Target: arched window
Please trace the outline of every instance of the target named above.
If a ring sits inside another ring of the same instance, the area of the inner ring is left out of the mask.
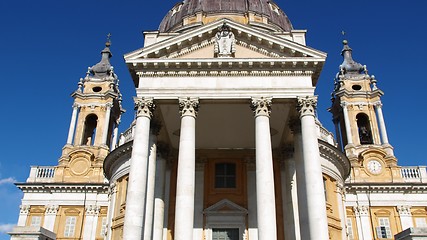
[[[98,117],[94,114],[91,114],[86,117],[84,125],[84,129],[82,141],[81,145],[94,145],[95,140],[95,136],[96,132],[97,124]]]
[[[369,118],[366,114],[362,113],[358,113],[356,117],[357,121],[358,131],[360,142],[360,144],[373,144],[372,134],[370,124]]]

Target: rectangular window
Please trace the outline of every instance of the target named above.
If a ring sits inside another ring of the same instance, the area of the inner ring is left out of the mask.
[[[323,178],[323,182],[324,192],[325,201],[327,202],[328,201],[327,192],[327,179]]]
[[[378,218],[379,225],[376,229],[377,234],[378,238],[392,238],[392,234],[391,231],[389,218],[385,217],[380,217],[382,218]]]
[[[219,229],[213,229],[212,232],[212,240],[239,240],[239,229],[217,228]]]
[[[215,188],[236,188],[236,164],[232,163],[219,163],[215,164]]]
[[[31,218],[31,222],[30,226],[36,227],[40,227],[41,225],[41,218],[43,217],[39,216],[32,216]]]
[[[347,228],[347,232],[348,240],[354,240],[353,227],[352,219],[351,218],[347,218],[346,221]]]
[[[415,218],[415,224],[417,228],[422,227],[427,227],[427,225],[426,218]]]
[[[75,234],[76,220],[76,216],[67,216],[66,219],[64,231],[64,237],[73,237]]]

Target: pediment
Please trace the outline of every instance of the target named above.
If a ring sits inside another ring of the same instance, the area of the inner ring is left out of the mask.
[[[218,32],[220,27],[224,24],[230,27],[235,39],[235,53],[232,58],[239,59],[245,59],[250,58],[254,59],[263,58],[297,58],[301,60],[303,58],[312,58],[321,60],[325,60],[326,54],[322,52],[273,34],[261,31],[252,27],[241,24],[228,19],[222,19],[183,33],[173,35],[165,40],[158,42],[125,55],[125,59],[127,63],[135,63],[139,60],[160,59],[171,59],[175,58],[188,59],[192,59],[205,58],[203,59],[215,58],[214,53],[215,37]]]
[[[227,199],[224,199],[220,201],[205,209],[204,213],[208,215],[223,214],[246,214],[248,213],[247,209],[246,209],[231,201]]]

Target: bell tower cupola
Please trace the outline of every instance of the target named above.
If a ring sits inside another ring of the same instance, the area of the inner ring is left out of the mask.
[[[354,60],[352,54],[352,50],[345,39],[342,52],[343,60],[335,79],[335,86],[332,95],[332,107],[328,110],[332,113],[336,131],[337,140],[341,148],[350,160],[353,166],[358,166],[367,167],[370,161],[377,157],[378,163],[370,164],[381,168],[397,166],[397,161],[393,152],[393,148],[389,143],[388,137],[382,110],[381,98],[384,93],[377,86],[377,81],[375,76],[369,74],[366,66],[359,63]]]
[[[70,95],[74,98],[73,110],[68,135],[67,142],[63,149],[63,153],[59,160],[59,165],[55,175],[57,180],[68,181],[80,181],[99,182],[104,180],[102,169],[103,161],[110,151],[114,149],[117,141],[118,127],[121,115],[124,111],[121,104],[122,96],[119,90],[119,80],[110,61],[112,54],[110,50],[111,43],[109,37],[105,47],[101,52],[101,60],[93,66],[89,67],[85,77],[80,79],[77,90]]]

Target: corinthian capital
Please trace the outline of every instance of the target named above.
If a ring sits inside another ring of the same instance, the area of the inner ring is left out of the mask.
[[[30,206],[28,205],[20,205],[20,214],[29,214],[30,208]]]
[[[252,98],[251,107],[251,108],[254,113],[255,118],[256,117],[261,116],[265,116],[270,117],[271,112],[272,98],[266,97],[261,97],[259,98]]]
[[[154,102],[152,98],[143,98],[137,99],[139,98],[134,98],[136,114],[138,114],[135,116],[139,117],[143,116],[151,119],[152,118],[155,107],[155,106]]]
[[[198,98],[192,98],[188,97],[186,98],[179,98],[179,111],[181,115],[181,117],[187,116],[196,117],[199,109],[199,102]]]
[[[308,96],[304,97],[298,97],[297,100],[297,109],[301,117],[309,115],[315,116],[315,111],[317,104],[317,96]]]

